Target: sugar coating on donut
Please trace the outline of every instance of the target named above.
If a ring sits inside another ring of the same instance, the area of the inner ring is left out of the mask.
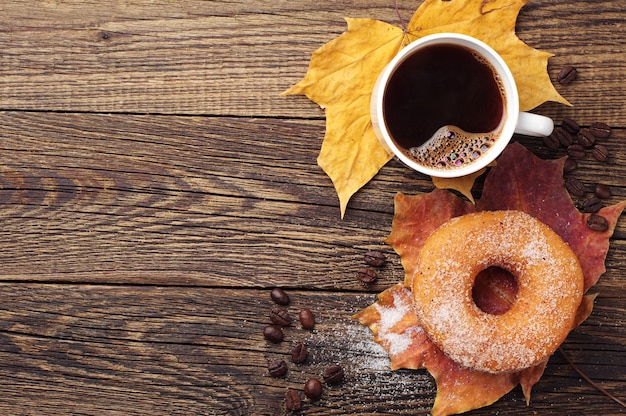
[[[432,341],[452,360],[468,368],[494,373],[518,371],[535,365],[548,358],[565,339],[574,324],[575,316],[583,296],[583,273],[576,256],[567,244],[546,225],[529,215],[519,211],[487,211],[454,218],[437,229],[427,240],[419,256],[413,281],[414,307],[420,322]],[[518,292],[516,301],[508,311],[501,315],[494,315],[481,311],[473,301],[472,292],[475,279],[479,272],[491,266],[500,267],[510,272],[517,280]]]

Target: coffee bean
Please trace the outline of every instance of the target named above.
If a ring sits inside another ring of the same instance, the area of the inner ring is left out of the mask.
[[[543,137],[543,142],[548,149],[555,150],[559,148],[560,146],[560,142],[555,132],[554,132],[549,135]]]
[[[304,393],[310,400],[315,401],[321,398],[323,388],[321,382],[316,378],[309,378],[304,385]]]
[[[592,154],[594,158],[600,162],[605,162],[608,160],[609,156],[609,152],[607,148],[605,146],[601,145],[595,145],[592,150]]]
[[[302,404],[300,396],[298,392],[292,389],[287,389],[285,393],[285,405],[287,410],[293,412],[301,410]]]
[[[574,135],[578,134],[580,128],[577,122],[570,118],[564,118],[562,121],[562,128],[570,133]]]
[[[292,319],[287,310],[277,305],[273,305],[270,311],[269,317],[272,322],[278,325],[285,327],[291,325]]]
[[[569,193],[575,196],[581,197],[584,196],[587,191],[585,186],[581,181],[576,178],[568,178],[565,182],[566,189],[567,189]]]
[[[606,218],[602,216],[595,214],[591,214],[587,219],[586,223],[589,229],[596,231],[602,232],[608,230],[608,222]]]
[[[580,145],[586,148],[588,148],[592,147],[595,143],[596,138],[595,137],[589,130],[585,129],[580,131],[577,137],[577,140]]]
[[[565,66],[558,74],[557,77],[557,81],[562,84],[568,84],[572,82],[577,76],[577,70],[573,66],[567,65],[569,66]]]
[[[574,137],[568,132],[562,129],[556,129],[554,133],[562,146],[566,147],[574,143]]]
[[[306,345],[301,343],[297,343],[299,344],[294,345],[291,351],[291,357],[293,362],[297,364],[300,364],[305,362],[307,357],[308,349]]]
[[[289,304],[290,300],[289,297],[282,289],[278,288],[273,288],[270,295],[272,300],[276,303],[284,306]]]
[[[584,202],[583,205],[583,210],[588,213],[593,213],[597,212],[603,207],[603,203],[600,199],[596,197],[592,197]]]
[[[594,193],[598,198],[603,199],[607,199],[611,197],[612,193],[611,188],[604,184],[599,183],[597,184],[596,184],[594,189]]]
[[[281,328],[275,325],[268,325],[264,328],[263,332],[264,338],[273,343],[278,343],[282,342],[284,338],[284,334]]]
[[[299,315],[299,319],[301,323],[303,329],[307,329],[308,330],[313,329],[313,328],[315,324],[315,318],[313,314],[310,309],[306,308],[302,308],[304,309],[301,309]]]
[[[611,134],[611,129],[607,124],[600,122],[595,122],[590,125],[590,130],[593,135],[598,138],[606,138],[610,136]]]
[[[581,145],[577,144],[573,144],[567,147],[567,152],[570,157],[574,158],[579,159],[584,157],[586,153],[584,148]]]
[[[373,283],[377,278],[378,276],[375,270],[372,269],[367,267],[363,267],[358,270],[356,274],[357,279],[364,283],[369,284]]]
[[[334,364],[327,367],[323,373],[323,378],[326,383],[330,385],[334,385],[338,384],[342,382],[344,377],[344,371],[342,367],[338,365]]]
[[[287,373],[288,369],[287,365],[284,360],[280,359],[276,359],[271,361],[268,363],[268,368],[269,374],[273,377],[281,377],[285,375]]]
[[[365,263],[369,265],[370,266],[376,267],[380,267],[384,265],[386,261],[386,257],[385,254],[379,251],[368,251],[364,256]]]
[[[569,157],[565,160],[563,170],[565,174],[570,173],[574,171],[577,167],[577,161]]]

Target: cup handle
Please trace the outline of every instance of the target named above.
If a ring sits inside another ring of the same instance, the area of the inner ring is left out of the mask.
[[[541,137],[550,135],[554,128],[553,120],[547,117],[527,112],[520,112],[517,124],[515,128],[515,133],[530,136]]]

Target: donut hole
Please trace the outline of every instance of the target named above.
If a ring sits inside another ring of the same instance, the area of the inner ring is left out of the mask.
[[[512,273],[505,269],[497,266],[490,266],[479,273],[476,277],[472,291],[472,297],[474,302],[479,309],[488,314],[497,315],[501,315],[507,312],[516,301],[518,292],[518,283],[516,278]]]

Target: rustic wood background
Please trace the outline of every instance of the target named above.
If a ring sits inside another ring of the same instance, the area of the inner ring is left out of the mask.
[[[344,17],[368,17],[398,24],[392,0],[342,1],[165,1],[161,0],[59,1],[4,0],[0,2],[0,357],[0,412],[9,415],[168,415],[283,415],[283,395],[287,386],[301,390],[305,378],[319,375],[330,362],[342,364],[348,373],[344,384],[326,390],[319,403],[304,402],[303,415],[428,414],[435,395],[435,385],[425,371],[388,371],[386,355],[370,341],[369,332],[349,319],[351,315],[372,302],[375,294],[403,278],[398,257],[382,241],[390,232],[395,192],[415,194],[432,190],[430,181],[392,161],[352,200],[342,221],[334,188],[315,162],[325,129],[324,112],[304,97],[279,97],[279,93],[303,77],[313,51],[345,30]],[[557,88],[574,106],[547,104],[535,110],[557,121],[569,116],[585,126],[603,120],[615,129],[606,143],[612,154],[607,165],[586,157],[575,174],[587,184],[605,183],[614,189],[610,203],[626,200],[626,96],[623,89],[626,70],[626,8],[623,0],[532,0],[520,13],[517,32],[531,46],[555,53],[548,70],[553,80],[565,64],[579,68],[577,81]],[[578,367],[615,396],[626,399],[626,218],[621,218],[606,259],[607,271],[593,291],[598,294],[593,315],[569,336],[562,348]],[[528,408],[519,389],[472,415],[615,415],[625,410],[588,384],[557,354],[552,358]],[[271,303],[268,293],[273,286],[283,286],[292,297],[291,313],[310,306],[319,321],[313,332],[291,326],[282,345],[269,344],[261,337]],[[374,288],[365,288],[353,277],[368,249],[383,250],[391,259]],[[291,367],[285,379],[270,378],[266,369],[268,359],[286,356],[295,341],[308,342],[311,352],[308,363]],[[519,137],[538,156],[555,159],[564,153],[547,150],[540,141]],[[400,0],[400,13],[407,21],[420,2]]]

